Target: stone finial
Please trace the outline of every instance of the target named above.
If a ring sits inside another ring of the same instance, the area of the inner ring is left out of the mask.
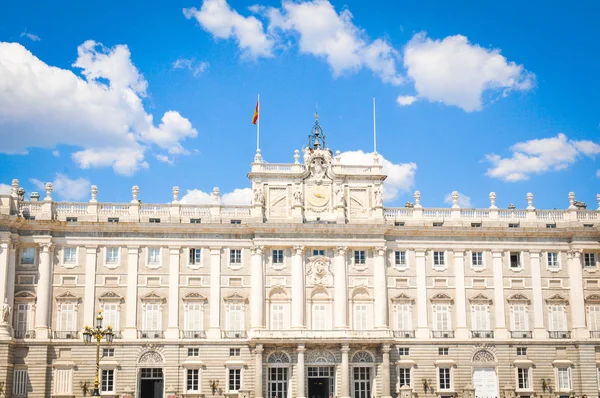
[[[11,196],[15,199],[19,198],[18,197],[19,181],[18,179],[14,179],[12,180],[11,189]]]
[[[568,196],[569,202],[569,209],[574,209],[575,207],[575,193],[573,192],[569,192]]]
[[[597,199],[598,207],[599,212],[600,210],[600,194],[597,194],[596,199]]]
[[[51,201],[52,199],[51,195],[53,190],[53,188],[52,183],[48,182],[45,185],[46,196],[44,199],[44,201]]]
[[[533,194],[531,193],[527,193],[526,197],[528,205],[527,208],[528,210],[532,210],[536,208],[533,207],[532,201],[533,203]]]
[[[131,203],[139,203],[138,197],[139,193],[139,188],[137,185],[132,187],[132,199]]]
[[[379,164],[379,154],[377,152],[373,152],[373,160],[375,165]]]
[[[295,150],[294,151],[294,164],[299,164],[299,162],[300,154],[298,149],[297,149]]]
[[[262,159],[261,150],[257,148],[256,153],[254,158],[254,162],[257,163],[263,162],[262,161]]]
[[[91,185],[90,191],[91,195],[91,199],[90,202],[92,203],[96,203],[97,201],[97,197],[98,189],[96,185]]]
[[[212,193],[213,202],[217,204],[220,203],[220,192],[218,187],[214,187]]]
[[[458,191],[453,191],[451,195],[452,201],[452,208],[460,208],[460,206],[458,204],[459,195]]]
[[[173,199],[173,203],[179,203],[178,197],[179,198],[180,191],[178,186],[173,186],[172,191]]]
[[[490,192],[489,196],[490,204],[490,209],[497,209],[496,202],[496,193],[494,192]]]
[[[32,192],[30,195],[30,201],[34,202],[38,202],[40,196],[38,192]]]
[[[338,150],[337,149],[335,158],[336,164],[340,164],[341,162],[341,152],[342,151]]]
[[[413,207],[417,208],[421,208],[422,207],[420,203],[421,195],[420,191],[416,191],[414,192],[415,206]]]

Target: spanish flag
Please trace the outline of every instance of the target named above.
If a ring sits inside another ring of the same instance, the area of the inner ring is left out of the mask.
[[[256,105],[252,120],[252,124],[256,125],[259,117],[259,102],[258,99]]]

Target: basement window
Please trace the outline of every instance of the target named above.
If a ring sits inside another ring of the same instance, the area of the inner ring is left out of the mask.
[[[109,217],[108,220],[109,223],[117,223],[119,222],[119,218],[117,217]]]
[[[150,218],[149,221],[151,223],[159,223],[161,222],[160,218]]]

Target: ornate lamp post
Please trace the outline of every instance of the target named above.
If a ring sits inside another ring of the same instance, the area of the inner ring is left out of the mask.
[[[99,382],[100,342],[105,337],[108,344],[112,344],[114,337],[113,331],[110,325],[105,329],[102,329],[103,316],[101,310],[96,317],[95,327],[91,328],[86,325],[83,334],[83,340],[85,344],[91,343],[93,338],[96,342],[96,365],[94,385],[94,389],[91,396],[100,396],[99,388],[100,380]]]

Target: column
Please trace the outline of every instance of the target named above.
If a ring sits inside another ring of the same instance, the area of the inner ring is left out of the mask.
[[[506,325],[505,299],[504,296],[504,281],[503,276],[502,251],[494,250],[492,253],[492,263],[494,279],[493,281],[494,289],[495,319],[495,338],[504,339],[508,338],[508,333]]]
[[[334,286],[334,308],[335,314],[334,318],[335,322],[334,327],[338,329],[348,329],[347,320],[348,295],[347,292],[347,280],[346,257],[347,247],[335,247],[335,257],[334,259],[335,263]]]
[[[257,344],[255,350],[255,385],[254,398],[263,398],[263,353],[264,349],[262,344]]]
[[[126,317],[125,328],[123,332],[123,339],[137,339],[137,322],[138,288],[138,274],[139,252],[139,246],[127,246],[127,286],[126,309]]]
[[[253,246],[251,249],[251,323],[251,329],[264,329],[265,284],[264,279],[264,269],[263,258],[264,246]]]
[[[375,249],[374,268],[374,309],[375,329],[388,329],[388,295],[385,258],[387,252],[385,247],[380,247]]]
[[[50,325],[49,321],[50,307],[50,303],[52,302],[51,291],[52,284],[51,271],[51,256],[53,249],[52,242],[45,242],[40,244],[39,266],[38,269],[39,277],[37,285],[37,299],[35,315],[35,321],[36,339],[48,339],[50,336]]]
[[[221,247],[210,247],[210,297],[209,301],[210,309],[210,318],[209,329],[207,335],[208,338],[215,339],[220,338],[220,316],[221,302],[220,295],[221,273]]]
[[[534,315],[534,331],[533,335],[534,339],[545,339],[549,336],[547,336],[544,324],[544,314],[543,299],[541,281],[540,252],[536,252],[530,251],[531,280],[533,299],[532,299]]]
[[[84,314],[83,318],[84,320],[84,325],[94,325],[95,321],[95,295],[96,275],[97,253],[97,246],[93,245],[85,246],[85,283],[84,308],[83,306]]]
[[[457,339],[467,339],[469,336],[467,325],[467,314],[465,286],[465,254],[464,250],[458,250],[454,252],[455,285],[457,326],[456,335]]]
[[[305,327],[305,280],[303,262],[304,246],[293,246],[292,271],[292,286],[291,290],[292,296],[292,329],[300,329]]]
[[[15,282],[16,252],[18,244],[18,239],[12,239],[9,248],[9,253],[7,279],[7,287],[6,296],[8,300],[8,304],[14,309],[14,302]],[[10,322],[12,325],[12,318]]]
[[[9,282],[8,278],[9,260],[9,254],[10,240],[4,240],[0,242],[0,307],[7,296],[7,291]]]
[[[165,337],[169,339],[175,339],[179,338],[179,310],[180,306],[179,293],[179,285],[180,283],[179,279],[180,257],[181,247],[177,246],[172,246],[168,248],[169,252],[169,283],[168,316],[168,325]]]
[[[345,344],[341,347],[342,358],[341,365],[341,398],[350,398],[349,379],[349,352],[350,350],[349,345]]]
[[[583,277],[581,256],[581,252],[577,251],[568,251],[568,268],[570,288],[569,293],[571,313],[573,338],[577,339],[590,338],[586,328],[584,295],[583,288]]]
[[[427,302],[426,268],[426,252],[422,249],[415,250],[416,264],[417,299],[417,329],[416,338],[426,339],[430,337],[429,336]]]
[[[382,344],[382,355],[383,359],[382,366],[382,398],[391,398],[390,389],[390,344]]]
[[[305,398],[305,354],[306,348],[305,350],[305,345],[301,344],[297,346],[297,372],[296,370],[297,377],[297,398]]]

